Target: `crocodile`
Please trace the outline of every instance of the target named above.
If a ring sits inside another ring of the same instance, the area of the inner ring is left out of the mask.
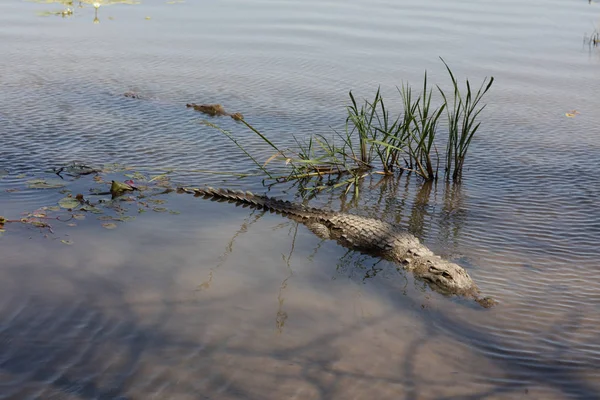
[[[477,286],[465,269],[436,255],[413,235],[397,226],[381,220],[352,214],[327,210],[256,194],[246,191],[226,189],[178,187],[178,193],[190,193],[196,196],[218,201],[224,201],[280,214],[303,224],[320,238],[336,240],[342,246],[391,261],[412,272],[416,278],[426,282],[434,290],[446,295],[456,295],[473,299],[482,306],[488,308],[495,304],[494,300],[488,297],[482,297]]]

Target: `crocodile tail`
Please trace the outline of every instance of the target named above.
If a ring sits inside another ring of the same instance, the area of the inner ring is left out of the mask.
[[[325,219],[333,214],[332,212],[305,206],[301,204],[267,197],[268,196],[256,195],[249,191],[234,190],[228,189],[207,187],[205,188],[178,188],[179,193],[190,193],[197,197],[201,197],[215,201],[224,201],[244,206],[249,206],[253,208],[266,210],[280,214],[290,215],[304,219],[314,218]]]

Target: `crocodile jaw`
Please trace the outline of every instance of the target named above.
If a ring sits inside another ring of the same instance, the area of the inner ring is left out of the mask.
[[[475,296],[480,292],[474,282],[465,269],[454,263],[444,260],[437,256],[426,256],[424,257],[417,257],[411,260],[407,269],[412,270],[415,276],[434,285],[442,291],[449,294],[458,294]]]

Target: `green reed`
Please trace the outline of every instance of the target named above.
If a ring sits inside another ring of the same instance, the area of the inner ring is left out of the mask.
[[[454,180],[461,180],[465,160],[468,149],[475,134],[479,128],[481,123],[477,122],[477,118],[487,105],[479,105],[483,97],[490,89],[494,80],[493,76],[489,80],[485,78],[478,90],[474,92],[468,79],[466,81],[466,96],[461,92],[457,80],[446,62],[440,58],[444,64],[452,80],[453,88],[452,109],[448,108],[448,140],[446,148],[446,173],[448,178],[451,172]],[[448,99],[442,89],[438,87],[440,93],[444,99],[445,105],[449,103]]]
[[[387,108],[379,88],[373,99],[359,104],[352,92],[349,93],[350,101],[344,131],[335,133],[331,139],[316,133],[301,141],[294,137],[296,148],[282,150],[264,135],[245,120],[240,121],[276,151],[264,164],[260,164],[229,132],[216,127],[231,140],[271,179],[277,181],[296,181],[304,190],[320,190],[345,186],[347,192],[352,188],[357,191],[361,180],[371,174],[392,175],[395,171],[415,173],[426,181],[437,180],[441,156],[445,157],[445,170],[447,179],[460,180],[468,149],[481,124],[476,121],[486,105],[481,105],[481,100],[491,87],[494,79],[484,80],[477,92],[472,89],[470,82],[466,79],[466,91],[461,92],[458,82],[447,63],[442,59],[452,82],[452,96],[447,96],[438,84],[436,88],[440,95],[440,105],[434,105],[434,90],[428,86],[428,77],[425,71],[421,92],[413,92],[413,88],[406,82],[398,89],[402,105],[402,111],[396,115]],[[440,156],[436,143],[442,115],[446,110],[448,134],[445,154]],[[278,174],[267,169],[267,165],[274,160],[284,161],[287,174]]]

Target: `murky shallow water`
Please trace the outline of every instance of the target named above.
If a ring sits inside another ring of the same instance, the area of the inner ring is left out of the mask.
[[[75,160],[93,164],[118,162],[154,174],[157,168],[174,168],[173,181],[196,185],[210,184],[264,191],[258,179],[242,180],[196,172],[202,169],[245,172],[253,168],[225,138],[193,121],[199,116],[183,106],[188,102],[220,102],[282,142],[290,142],[292,134],[327,133],[344,122],[348,90],[369,97],[379,84],[387,98],[404,79],[418,84],[425,68],[434,82],[448,82],[438,56],[445,57],[458,77],[496,76],[478,139],[472,148],[463,186],[423,186],[412,177],[382,184],[369,180],[353,211],[397,222],[423,239],[433,250],[464,265],[485,293],[501,303],[490,311],[438,295],[393,266],[321,241],[304,227],[277,216],[174,194],[165,197],[169,208],[182,214],[148,212],[106,231],[92,215],[75,227],[57,226],[53,235],[12,225],[0,240],[0,398],[112,399],[283,398],[599,398],[600,388],[600,279],[598,272],[600,232],[599,82],[600,52],[582,45],[583,35],[599,22],[600,10],[594,2],[536,1],[527,2],[328,2],[222,1],[100,6],[95,25],[93,7],[76,8],[73,17],[37,16],[39,12],[63,10],[59,5],[9,1],[0,3],[0,169],[10,173],[0,180],[0,215],[17,219],[21,212],[55,204],[64,195],[55,190],[26,190],[23,182],[44,175],[45,169]],[[219,120],[266,158],[270,153],[251,134],[230,120]],[[318,196],[312,203],[341,207],[338,194]],[[92,185],[90,176],[67,184],[75,192]],[[130,89],[146,95],[147,101],[122,97]],[[581,112],[573,119],[564,115],[573,108]],[[294,198],[277,187],[273,194]]]

